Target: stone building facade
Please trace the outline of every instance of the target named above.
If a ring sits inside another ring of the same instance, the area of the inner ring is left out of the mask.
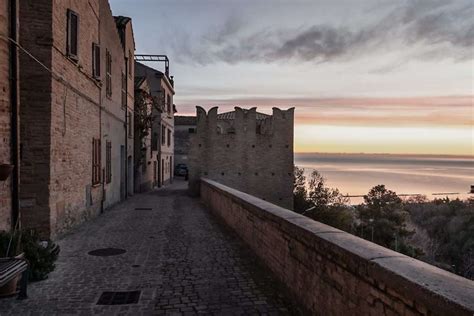
[[[197,194],[199,190],[199,181],[201,177],[205,177],[289,209],[293,208],[293,177],[294,159],[293,155],[294,109],[283,110],[273,107],[273,115],[258,113],[254,107],[248,110],[236,107],[235,111],[219,114],[216,107],[210,109],[208,113],[201,107],[197,107],[197,120],[196,133],[190,134],[191,144],[189,156],[189,184],[191,193]]]
[[[157,187],[171,183],[174,177],[174,115],[176,111],[173,101],[173,97],[175,93],[173,80],[166,74],[138,62],[135,62],[135,72],[137,77],[145,77],[150,85],[151,95],[157,100],[158,104],[154,114],[155,118],[152,130],[152,144],[157,144],[158,150],[158,155],[157,159],[158,163],[156,171],[157,180]]]
[[[127,141],[133,143],[133,138],[127,138],[128,124],[127,101],[122,101],[124,87],[133,85],[133,73],[126,78],[128,85],[124,83],[123,73],[128,74],[127,65],[128,52],[135,50],[132,44],[123,44],[107,0],[79,1],[65,0],[61,1],[20,1],[20,37],[22,46],[34,54],[41,64],[24,54],[20,56],[21,133],[20,203],[23,226],[36,229],[46,236],[54,236],[87,219],[96,216],[107,206],[115,203],[125,196],[120,190],[127,178],[127,159],[133,160],[133,151],[127,147]],[[127,98],[133,98],[133,89]],[[132,37],[127,43],[133,43]]]
[[[4,181],[0,180],[0,231],[10,229],[16,216],[19,207],[15,201],[18,190],[17,176],[18,172],[18,165],[16,161],[18,158],[17,134],[18,128],[17,129],[18,117],[18,108],[19,104],[17,99],[18,81],[13,80],[18,74],[18,59],[17,55],[18,51],[14,44],[7,39],[10,38],[16,41],[18,40],[18,21],[17,16],[18,0],[0,1],[0,165],[14,165],[16,168],[12,171]],[[2,168],[7,168],[7,166],[3,166]]]

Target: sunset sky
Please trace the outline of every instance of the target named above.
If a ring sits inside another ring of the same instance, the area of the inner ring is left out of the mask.
[[[295,152],[356,152],[473,155],[474,49],[474,2],[470,0],[446,1],[325,0],[292,1],[266,0],[176,0],[168,1],[146,0],[110,0],[114,15],[129,15],[133,20],[137,54],[167,54],[171,60],[171,74],[175,76],[176,95],[175,101],[180,115],[194,115],[196,104],[207,108],[218,105],[220,113],[236,106],[257,106],[260,112],[270,113],[273,106],[285,108],[295,106]],[[160,63],[150,65],[162,70]]]

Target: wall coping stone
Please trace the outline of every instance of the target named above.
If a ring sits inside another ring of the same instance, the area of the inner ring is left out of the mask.
[[[340,260],[353,260],[367,268],[362,270],[351,271],[365,277],[375,275],[374,280],[376,284],[385,284],[390,288],[399,289],[435,310],[442,313],[452,310],[453,304],[470,314],[474,314],[474,282],[462,277],[368,241],[343,231],[313,220],[302,215],[260,199],[256,197],[229,187],[209,179],[201,178],[201,185],[206,185],[231,198],[233,202],[241,204],[254,215],[265,220],[269,219],[279,224],[281,230],[287,230],[291,237],[295,238],[304,243],[309,247],[319,247],[323,246],[325,251],[336,255],[335,261]],[[337,252],[345,254],[337,258]]]

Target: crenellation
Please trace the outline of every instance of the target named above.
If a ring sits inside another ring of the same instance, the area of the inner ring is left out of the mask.
[[[190,191],[195,195],[198,191],[200,177],[207,177],[254,195],[281,206],[292,208],[293,198],[292,188],[293,160],[293,125],[293,109],[285,110],[274,108],[274,116],[258,113],[256,107],[245,109],[238,107],[232,112],[218,114],[218,107],[211,108],[207,113],[202,107],[197,107],[197,116],[196,133],[190,135],[190,162],[189,167]]]

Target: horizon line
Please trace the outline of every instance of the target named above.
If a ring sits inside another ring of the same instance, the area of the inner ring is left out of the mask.
[[[305,155],[312,154],[335,155],[364,155],[381,156],[385,155],[386,156],[416,156],[421,157],[419,156],[426,157],[438,157],[461,158],[467,158],[474,159],[474,155],[469,155],[447,154],[430,154],[408,153],[385,153],[355,152],[299,152],[295,151],[294,154],[301,154]]]

